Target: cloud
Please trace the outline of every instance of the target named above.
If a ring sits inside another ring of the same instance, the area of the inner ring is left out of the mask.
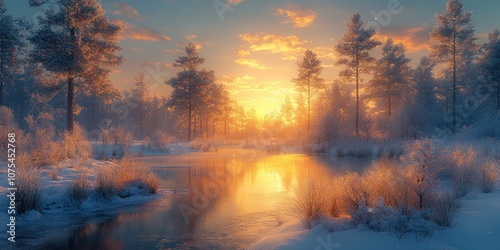
[[[241,34],[240,37],[243,41],[247,42],[249,46],[245,49],[251,52],[257,52],[274,53],[297,54],[304,50],[303,46],[309,42],[304,40],[303,40],[294,35],[289,35],[287,36],[275,34],[269,34],[261,32],[256,34]]]
[[[166,49],[168,50],[164,50],[164,52],[169,53],[175,54],[183,52],[183,50],[177,49]]]
[[[136,9],[135,9],[123,2],[118,2],[113,4],[113,5],[116,9],[113,13],[114,15],[123,16],[128,17],[126,18],[142,21],[142,17],[141,16]]]
[[[283,9],[280,8],[276,10],[276,13],[282,16],[286,17],[287,21],[281,23],[286,24],[292,23],[296,28],[302,28],[307,27],[313,24],[317,16],[315,12],[303,6],[296,4],[289,4]]]
[[[256,60],[252,59],[238,58],[235,62],[239,64],[248,66],[254,68],[265,70],[268,69],[272,69],[272,67],[268,67],[258,63]]]
[[[226,0],[227,4],[231,5],[235,6],[233,5],[238,5],[246,1],[247,0]]]
[[[127,39],[135,40],[150,41],[169,41],[172,39],[171,38],[155,30],[143,27],[137,27],[133,25],[122,20],[113,20],[113,23],[117,25],[121,26],[125,29],[123,29],[122,38]]]
[[[190,43],[193,43],[198,51],[202,49],[203,47],[204,46],[210,44],[207,42],[195,42],[191,41]],[[176,45],[177,47],[181,47],[183,48],[182,51],[184,51],[185,46],[186,48],[187,43],[177,43]]]
[[[388,38],[392,38],[395,43],[402,43],[405,47],[406,51],[410,52],[414,52],[422,50],[430,50],[430,45],[429,34],[433,27],[411,27],[391,26],[383,29],[375,35],[375,38],[383,42]]]
[[[190,41],[196,39],[197,37],[197,36],[193,34],[194,35],[188,35],[186,36],[186,40]]]
[[[263,32],[255,34],[240,34],[241,39],[246,42],[237,52],[237,55],[241,58],[247,57],[253,53],[263,53],[276,54],[280,55],[282,60],[289,61],[296,61],[302,57],[307,48],[310,43],[309,41],[303,40],[294,35],[284,35],[261,33]],[[313,52],[317,53],[320,59],[336,60],[336,54],[333,47],[318,47],[310,48]]]

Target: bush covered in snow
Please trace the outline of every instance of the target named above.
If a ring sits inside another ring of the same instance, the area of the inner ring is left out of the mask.
[[[175,137],[167,133],[160,131],[156,131],[156,132],[151,135],[151,136],[146,138],[145,143],[145,144],[149,150],[160,151],[168,151],[168,145],[174,142],[175,141]]]
[[[297,187],[294,188],[295,197],[293,197],[290,201],[299,218],[302,219],[308,229],[310,229],[314,222],[320,219],[323,215],[327,209],[325,197],[326,185],[323,183],[316,181],[311,178],[308,178],[302,183]]]
[[[115,127],[106,129],[101,132],[101,146],[100,150],[95,150],[99,152],[95,156],[101,159],[120,158],[128,156],[131,154],[131,145],[133,141],[133,135],[121,127]]]
[[[31,210],[35,210],[40,211],[42,207],[43,203],[42,198],[42,187],[40,179],[40,174],[39,167],[34,163],[33,158],[29,155],[23,154],[19,154],[16,160],[17,180],[16,207],[17,213],[22,214]]]
[[[80,206],[82,202],[86,200],[88,197],[91,191],[90,184],[89,184],[87,175],[83,173],[79,173],[77,177],[72,183],[69,190],[68,191],[68,196],[71,200],[75,202],[77,206]]]
[[[118,160],[116,160],[98,169],[96,176],[96,180],[95,195],[99,198],[110,200],[114,195],[119,194],[121,197],[130,196],[127,192],[127,188],[132,187],[142,190],[146,193],[150,194],[157,193],[160,181],[158,177],[144,164],[136,161],[130,158],[125,158]]]
[[[485,160],[485,161],[481,163],[481,166],[478,181],[478,186],[481,191],[485,193],[489,193],[495,191],[497,187],[498,183],[500,179],[500,163],[498,160],[494,160],[490,159],[491,160]]]

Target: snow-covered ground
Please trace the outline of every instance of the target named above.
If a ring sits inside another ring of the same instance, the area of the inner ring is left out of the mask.
[[[88,175],[89,185],[89,190],[93,190],[95,186],[96,173],[100,168],[113,163],[94,160],[89,160],[84,163],[78,162],[75,160],[66,160],[55,166],[51,166],[40,168],[40,178],[42,190],[42,206],[41,211],[29,211],[23,214],[19,214],[15,215],[16,229],[18,231],[16,244],[21,244],[26,243],[18,238],[26,239],[34,236],[30,235],[23,235],[19,232],[30,232],[29,229],[38,228],[37,234],[47,230],[47,232],[59,227],[65,227],[69,225],[78,225],[85,222],[83,218],[92,219],[97,215],[105,213],[110,214],[118,212],[122,210],[126,207],[135,206],[157,199],[171,193],[169,190],[161,190],[156,194],[148,194],[147,190],[139,188],[133,185],[128,186],[120,193],[127,193],[127,197],[121,197],[117,194],[107,200],[97,198],[91,194],[78,206],[68,195],[68,191],[72,184],[79,174],[84,173]],[[2,168],[0,172],[0,205],[0,223],[6,229],[11,215],[7,213],[9,205],[7,174],[6,168]],[[8,243],[6,230],[3,230],[5,239],[0,244],[0,249],[7,249],[1,246]],[[66,228],[66,230],[72,230],[72,228]]]
[[[451,228],[435,230],[431,238],[416,240],[414,235],[409,235],[401,239],[387,232],[375,232],[362,225],[356,226],[347,219],[326,219],[310,230],[305,229],[302,223],[298,220],[293,220],[278,227],[272,234],[265,237],[250,247],[251,250],[262,249],[314,249],[318,250],[325,249],[414,249],[482,249],[500,250],[500,191],[488,194],[470,194],[460,202],[460,208],[455,218],[455,225]]]

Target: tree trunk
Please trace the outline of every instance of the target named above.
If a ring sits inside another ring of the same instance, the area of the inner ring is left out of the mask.
[[[67,105],[67,129],[71,134],[73,131],[73,108],[74,86],[74,80],[75,76],[73,75],[74,73],[75,56],[76,42],[76,30],[73,26],[70,30],[70,63],[69,68],[70,66],[70,71],[68,75],[68,82]]]
[[[227,140],[227,120],[228,119],[227,115],[228,117],[227,113],[227,109],[226,107],[226,111],[224,115],[224,139]]]
[[[500,82],[498,82],[497,85],[497,111],[500,110]]]
[[[213,119],[212,122],[212,138],[216,137],[215,136],[215,119]]]
[[[4,68],[3,61],[4,60],[0,59],[0,107],[3,106],[3,94],[4,78]]]
[[[188,142],[191,141],[191,127],[192,111],[192,102],[193,101],[189,100],[188,111]]]
[[[455,134],[456,130],[457,121],[456,112],[456,82],[457,78],[456,73],[456,47],[457,46],[456,41],[456,31],[454,31],[453,36],[453,88],[452,107],[452,133]],[[452,25],[455,26],[455,24]]]
[[[74,87],[74,79],[73,77],[69,77],[68,80],[68,84],[67,103],[67,132],[68,130],[71,134],[73,131],[73,107]]]
[[[308,121],[307,128],[308,134],[309,136],[310,126],[310,83],[308,78],[308,102],[307,106],[308,110]]]
[[[356,110],[355,129],[356,137],[359,137],[359,63],[358,54],[356,54],[356,65],[355,69],[356,85]]]
[[[194,127],[193,125],[194,129],[193,127],[194,131],[193,138],[195,140],[197,136],[197,115],[194,115]]]

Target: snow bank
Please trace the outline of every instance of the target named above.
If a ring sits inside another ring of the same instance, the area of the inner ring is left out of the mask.
[[[318,250],[325,249],[408,249],[488,249],[495,250],[500,249],[500,191],[489,194],[470,195],[463,199],[455,220],[455,226],[449,229],[437,230],[431,238],[417,241],[413,235],[400,239],[386,232],[375,232],[362,225],[352,228],[340,225],[350,225],[345,221],[323,221],[310,230],[305,229],[300,221],[294,220],[282,225],[269,235],[248,248],[253,250],[262,249],[314,249]],[[336,229],[331,223],[338,225]]]

